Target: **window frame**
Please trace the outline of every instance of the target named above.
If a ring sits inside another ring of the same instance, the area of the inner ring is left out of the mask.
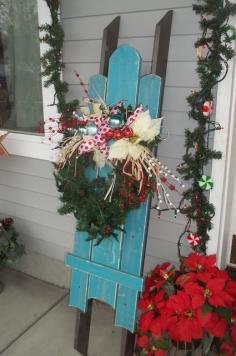
[[[30,133],[13,132],[5,130],[9,132],[7,136],[4,141],[4,145],[8,151],[12,155],[16,155],[38,159],[53,161],[55,157],[55,153],[52,149],[52,145],[47,138],[47,134],[41,135]],[[53,85],[46,89],[44,86],[45,79],[42,77],[41,81],[42,85],[43,118],[46,120],[51,117],[55,118],[58,117],[58,114],[56,106],[49,106],[54,100],[55,91]],[[37,0],[38,12],[38,22],[39,26],[46,23],[50,23],[51,19],[50,12],[46,3],[44,0]],[[40,56],[42,56],[48,48],[48,45],[42,42],[40,44]]]

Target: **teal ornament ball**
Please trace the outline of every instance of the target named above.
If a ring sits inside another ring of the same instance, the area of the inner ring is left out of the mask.
[[[82,135],[88,135],[87,131],[87,127],[86,126],[82,126],[78,128],[78,132]]]
[[[93,136],[93,135],[97,134],[98,130],[96,125],[94,123],[90,123],[86,126],[87,130],[87,135]]]
[[[214,184],[212,178],[210,176],[202,175],[200,179],[198,180],[198,184],[200,188],[204,190],[208,190],[212,189]]]
[[[116,114],[112,116],[111,116],[109,120],[109,124],[112,129],[115,129],[122,126],[124,124],[123,120],[123,116],[120,114]]]

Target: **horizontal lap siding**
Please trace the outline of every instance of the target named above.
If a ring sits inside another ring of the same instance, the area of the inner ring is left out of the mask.
[[[85,0],[62,0],[62,22],[65,32],[64,57],[66,65],[65,78],[69,83],[70,92],[68,98],[82,97],[83,93],[75,76],[75,71],[79,72],[86,84],[90,75],[98,73],[103,30],[117,15],[121,16],[119,44],[129,44],[138,49],[144,61],[142,70],[143,74],[149,73],[151,65],[152,51],[156,23],[162,18],[168,9],[174,9],[173,24],[167,73],[165,94],[163,106],[163,115],[165,119],[165,134],[168,130],[169,138],[162,143],[159,148],[160,159],[174,169],[179,162],[184,151],[184,128],[194,128],[194,124],[188,117],[185,97],[190,94],[190,90],[198,87],[198,81],[194,71],[196,63],[196,54],[193,43],[198,37],[200,31],[189,0],[122,0],[118,1],[114,0]],[[18,228],[29,248],[56,258],[63,259],[63,252],[72,248],[75,223],[72,216],[59,216],[56,211],[59,205],[58,196],[52,174],[52,165],[48,162],[39,160],[17,157],[12,157],[0,160],[0,214],[14,215]],[[170,259],[177,262],[177,241],[178,235],[182,230],[185,219],[182,215],[176,218],[171,214],[166,214],[159,220],[153,210],[151,216],[145,270],[150,269],[154,264]]]
[[[50,162],[17,156],[12,156],[8,158],[1,158],[0,169],[0,216],[12,216],[15,220],[17,231],[19,231],[21,239],[25,242],[27,249],[41,253],[54,258],[63,260],[65,251],[72,250],[75,226],[75,222],[73,216],[59,216],[57,209],[60,205],[58,192],[57,192],[52,172],[52,165]]]

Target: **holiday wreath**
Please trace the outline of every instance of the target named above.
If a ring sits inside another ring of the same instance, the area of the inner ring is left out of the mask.
[[[159,211],[165,209],[171,209],[177,213],[178,209],[170,199],[170,191],[176,190],[173,180],[181,185],[180,179],[176,176],[153,155],[152,150],[159,137],[162,119],[151,119],[148,109],[145,112],[140,104],[133,111],[131,107],[125,108],[122,102],[110,107],[101,102],[88,99],[88,106],[82,106],[68,118],[52,119],[54,124],[50,129],[54,132],[64,133],[61,141],[59,157],[55,165],[56,170],[55,174],[58,190],[63,193],[61,199],[63,205],[58,211],[63,214],[72,212],[78,220],[78,230],[88,232],[88,239],[95,239],[97,243],[110,236],[117,237],[116,230],[121,230],[128,212],[139,207],[150,196],[156,196],[155,208]],[[55,121],[58,126],[55,131]]]

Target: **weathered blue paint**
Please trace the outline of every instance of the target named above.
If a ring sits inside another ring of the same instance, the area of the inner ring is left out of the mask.
[[[140,83],[138,99],[138,103],[142,104],[143,108],[147,108],[149,111],[152,118],[157,118],[159,110],[160,94],[162,82],[160,77],[156,75],[152,74],[148,75],[146,75],[141,78]]]
[[[134,332],[135,328],[136,316],[136,310],[138,298],[139,293],[136,291],[121,285],[120,284],[117,296],[116,312],[115,319],[115,325],[126,329],[132,331],[130,332]]]
[[[66,263],[72,267],[73,269],[77,269],[81,271],[86,272],[93,275],[109,281],[115,281],[123,286],[130,288],[134,290],[141,291],[143,287],[143,278],[135,275],[125,273],[116,269],[102,265],[103,264],[92,262],[92,261],[80,258],[72,254],[68,254],[66,258]]]
[[[138,275],[142,275],[142,268],[144,257],[148,223],[149,217],[149,201],[140,205],[140,208],[130,212],[127,217],[125,225],[125,230],[121,260],[121,270],[125,272]],[[135,321],[136,310],[136,304],[138,297],[138,292],[121,286],[119,289],[117,298],[116,315],[115,323],[120,326],[123,325],[127,325],[125,327],[130,330]],[[158,76],[152,75],[148,75],[141,78],[138,99],[138,103],[149,109],[152,118],[156,118],[158,112],[160,92],[161,80]],[[152,93],[154,89],[156,93]],[[131,310],[135,311],[133,314]],[[130,252],[130,251],[132,251],[132,256]]]
[[[138,52],[126,44],[118,48],[112,55],[110,59],[109,66],[107,86],[107,91],[106,102],[110,105],[115,104],[121,100],[123,100],[125,105],[128,106],[129,104],[133,107],[135,107],[137,102],[138,89],[139,83],[139,79],[141,64],[141,58]]]
[[[91,282],[91,279],[89,274],[76,269],[72,269],[71,283],[70,288],[70,298],[69,302],[71,306],[74,306],[78,308],[83,311],[87,311],[87,304],[89,296],[88,289]],[[95,75],[90,78],[88,87],[89,93],[89,97],[95,99],[104,101],[105,99],[107,78],[101,75]],[[90,260],[92,252],[92,242],[87,242],[88,234],[84,232],[76,232],[75,237],[74,248],[74,252],[75,256],[76,256]],[[91,170],[87,170],[87,174],[88,178],[93,177],[97,174]],[[107,302],[109,301],[102,299]]]
[[[118,241],[112,238],[105,240],[98,246],[86,241],[87,233],[76,233],[75,238],[74,253],[66,256],[66,264],[72,267],[71,289],[70,296],[70,304],[86,312],[87,302],[90,298],[101,300],[112,306],[116,311],[115,324],[133,332],[135,327],[136,307],[139,293],[142,289],[143,284],[142,269],[147,233],[149,203],[143,203],[140,208],[128,214],[124,228],[125,232],[118,232]],[[95,99],[106,99],[106,104],[114,104],[123,99],[126,106],[130,104],[134,107],[139,103],[148,108],[153,118],[157,116],[159,103],[161,82],[160,78],[154,75],[145,76],[140,79],[141,58],[137,51],[125,45],[118,48],[113,54],[110,60],[108,77],[106,89],[106,79],[100,75],[91,77],[89,85],[89,96]],[[105,177],[110,168],[106,167],[99,174]],[[95,172],[89,171],[88,177],[94,176]]]
[[[105,96],[106,90],[107,78],[102,75],[98,74],[99,75],[94,75],[89,79],[88,90],[90,99],[91,98],[101,100],[105,102]]]

